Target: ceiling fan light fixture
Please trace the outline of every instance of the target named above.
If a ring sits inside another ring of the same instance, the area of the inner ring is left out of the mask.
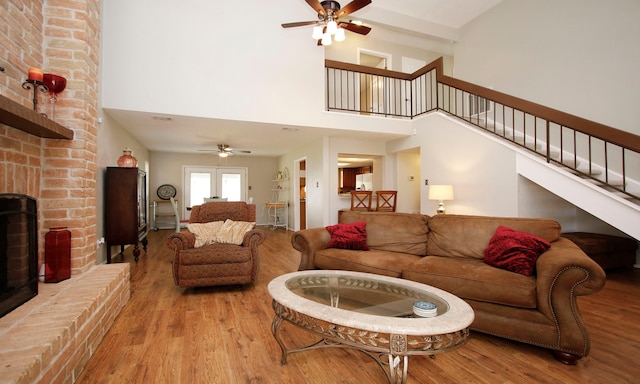
[[[338,28],[337,24],[334,20],[330,20],[327,24],[327,29],[326,33],[330,35],[335,35],[336,32]]]
[[[367,35],[372,29],[365,26],[359,21],[352,20],[346,21],[341,21],[349,15],[372,3],[372,0],[351,0],[345,7],[341,7],[340,2],[333,0],[304,0],[316,12],[317,18],[315,21],[305,21],[285,23],[280,25],[284,28],[289,28],[313,25],[312,38],[316,41],[318,46],[326,46],[332,44],[332,40],[339,41],[344,41],[346,36],[345,30],[362,35]]]
[[[218,155],[219,157],[224,158],[228,157],[229,155],[229,153],[227,152],[220,152]]]
[[[318,40],[322,38],[323,36],[323,27],[319,25],[317,25],[313,28],[312,37],[314,40]]]
[[[321,42],[322,45],[325,46],[331,45],[332,43],[331,35],[328,32],[323,34]]]

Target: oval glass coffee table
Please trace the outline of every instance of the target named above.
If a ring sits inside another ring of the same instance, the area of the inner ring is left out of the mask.
[[[383,369],[390,383],[406,383],[408,356],[422,354],[431,355],[458,347],[465,343],[469,335],[469,327],[475,317],[471,307],[461,299],[443,290],[416,282],[373,274],[347,271],[313,270],[294,272],[277,277],[269,283],[268,290],[273,299],[275,315],[272,325],[272,332],[282,351],[281,364],[286,364],[287,356],[292,353],[319,348],[338,347],[357,349],[372,357]],[[306,346],[288,349],[282,341],[279,334],[283,320],[318,335],[318,340]],[[414,312],[414,305],[418,308],[415,312],[431,317],[416,316]]]

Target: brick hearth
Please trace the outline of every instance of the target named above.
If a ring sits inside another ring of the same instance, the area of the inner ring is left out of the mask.
[[[0,384],[15,383],[19,384],[36,383],[70,383],[74,382],[129,299],[130,295],[130,282],[129,263],[119,264],[99,265],[77,277],[54,284],[39,283],[39,293],[36,297],[0,319]]]

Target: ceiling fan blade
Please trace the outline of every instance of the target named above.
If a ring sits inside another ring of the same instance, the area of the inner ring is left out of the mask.
[[[343,22],[339,22],[339,26],[349,31],[363,35],[367,35],[371,30],[371,28],[366,26],[354,24],[352,23]]]
[[[320,3],[318,0],[305,0],[316,12],[324,16],[326,13],[325,9],[324,8]]]
[[[308,25],[317,24],[317,21],[307,21],[303,22],[297,22],[287,23],[281,24],[283,28],[287,28],[304,26]]]
[[[336,14],[337,18],[343,17],[360,9],[371,3],[371,0],[355,0],[340,9]]]
[[[248,150],[234,150],[231,152],[238,153],[246,153],[248,154],[252,152]]]

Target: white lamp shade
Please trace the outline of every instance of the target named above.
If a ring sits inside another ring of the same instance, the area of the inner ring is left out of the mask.
[[[313,28],[312,37],[314,40],[318,40],[322,38],[323,36],[323,27],[321,26],[316,26]]]
[[[345,32],[343,28],[338,28],[334,37],[335,41],[340,42],[345,40]]]
[[[338,28],[337,27],[337,23],[334,21],[332,20],[327,23],[327,30],[326,32],[331,35],[334,35],[336,32]]]
[[[327,46],[332,44],[332,42],[331,35],[328,33],[324,33],[326,34],[323,34],[322,40],[321,42],[323,46]]]
[[[431,185],[429,190],[428,199],[431,200],[437,200],[441,201],[448,200],[453,200],[454,198],[453,187],[450,185]]]

